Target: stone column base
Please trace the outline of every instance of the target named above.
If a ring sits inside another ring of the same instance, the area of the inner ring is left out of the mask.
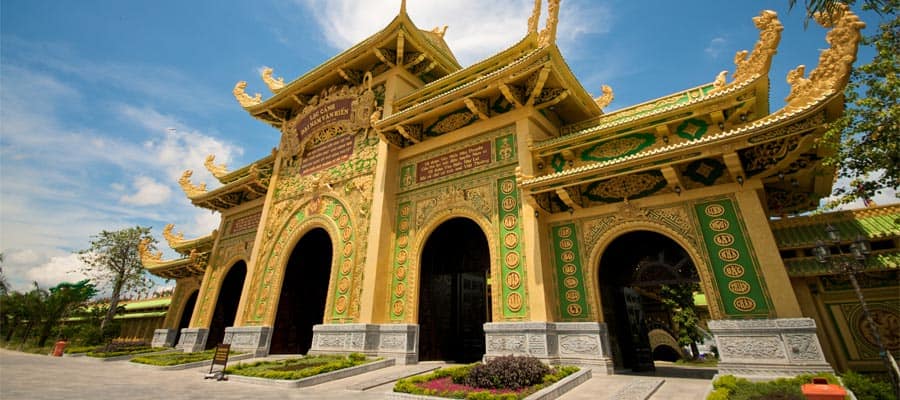
[[[505,322],[483,324],[486,337],[486,349],[485,360],[507,355],[530,355],[550,364],[559,365],[575,365],[590,369],[597,373],[608,375],[613,374],[613,363],[610,355],[609,338],[605,323],[589,322]]]
[[[783,318],[778,319],[728,320],[717,320],[709,321],[708,325],[716,340],[720,359],[718,365],[719,375],[732,375],[753,379],[771,379],[807,373],[833,372],[832,367],[827,362],[816,334],[815,320],[808,318]]]
[[[313,327],[313,337],[312,344],[309,354],[342,354],[357,352],[372,356],[396,359],[398,364],[409,364],[418,362],[418,325],[414,324],[320,324]]]
[[[185,352],[193,352],[204,351],[209,331],[207,328],[182,328],[179,342],[176,348],[177,348]]]
[[[231,349],[236,351],[253,353],[255,357],[263,357],[268,355],[272,333],[272,328],[267,326],[248,326],[246,327],[226,327],[224,336],[223,343],[227,344],[231,344]]]
[[[152,347],[173,347],[175,344],[175,339],[177,334],[177,330],[173,329],[167,329],[163,328],[154,330],[153,338],[151,344]]]

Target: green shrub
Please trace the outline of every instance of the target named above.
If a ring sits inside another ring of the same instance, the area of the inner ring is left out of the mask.
[[[353,356],[310,356],[301,358],[272,361],[259,361],[248,364],[240,364],[226,368],[226,372],[231,374],[271,379],[294,380],[363,364],[369,362],[365,357]]]
[[[490,389],[517,389],[537,384],[543,382],[543,377],[551,372],[549,367],[536,358],[527,356],[519,357],[510,355],[496,358],[472,368],[464,383],[474,387]]]
[[[831,374],[805,374],[790,378],[783,378],[766,382],[751,382],[745,379],[727,375],[717,378],[713,383],[714,390],[708,395],[707,400],[805,400],[801,390],[801,385],[812,382],[812,378],[825,378],[829,383],[838,384],[838,378]]]
[[[847,388],[853,392],[859,400],[897,400],[891,389],[890,383],[882,381],[878,381],[871,378],[852,371],[849,371],[841,376]]]

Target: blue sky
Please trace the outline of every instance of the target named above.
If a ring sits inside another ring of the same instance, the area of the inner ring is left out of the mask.
[[[194,182],[216,183],[201,164],[210,152],[234,169],[267,155],[278,142],[279,132],[249,117],[234,100],[230,91],[237,80],[249,81],[248,93],[268,93],[258,74],[263,66],[273,67],[276,75],[292,80],[385,26],[397,13],[400,1],[311,0],[235,2],[211,1],[90,1],[5,0],[0,7],[0,249],[5,257],[3,269],[15,288],[24,289],[33,280],[45,286],[79,278],[77,261],[71,252],[88,247],[91,234],[140,224],[152,226],[158,237],[164,224],[173,223],[190,238],[207,234],[218,225],[218,215],[191,206],[176,181],[184,169],[194,169]],[[733,53],[753,47],[758,34],[750,19],[764,9],[776,10],[786,28],[771,71],[771,109],[780,107],[789,89],[783,77],[799,63],[814,68],[820,50],[827,47],[823,29],[813,24],[804,30],[802,9],[787,12],[786,1],[604,1],[563,0],[557,40],[571,68],[587,89],[598,95],[601,83],[614,87],[613,110],[712,81],[720,70],[734,70]],[[511,45],[524,35],[533,1],[409,0],[409,16],[422,30],[449,24],[446,39],[464,67]],[[863,14],[872,31],[878,16]],[[871,49],[860,51],[861,62],[871,58]]]

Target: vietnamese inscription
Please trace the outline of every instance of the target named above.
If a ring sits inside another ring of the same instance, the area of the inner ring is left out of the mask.
[[[310,174],[337,164],[346,160],[352,155],[353,151],[354,139],[353,135],[341,135],[322,144],[310,150],[302,161],[300,170],[301,174]]]
[[[491,162],[491,142],[485,142],[471,146],[446,154],[419,162],[416,166],[416,182],[420,183],[439,178],[456,173],[485,165]]]

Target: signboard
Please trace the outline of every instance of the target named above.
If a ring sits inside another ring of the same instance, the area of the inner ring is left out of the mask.
[[[301,143],[315,133],[321,128],[338,123],[351,120],[353,100],[352,98],[344,98],[325,103],[317,107],[311,111],[305,116],[299,120],[296,126],[296,131],[299,137]]]
[[[354,146],[354,136],[349,134],[345,134],[334,138],[322,144],[311,149],[303,159],[301,163],[300,170],[300,174],[308,174],[316,172],[340,163],[346,160],[352,155]]]
[[[491,142],[483,142],[452,152],[426,160],[420,162],[416,164],[416,182],[420,183],[450,175],[459,172],[475,168],[489,164],[491,161]]]

